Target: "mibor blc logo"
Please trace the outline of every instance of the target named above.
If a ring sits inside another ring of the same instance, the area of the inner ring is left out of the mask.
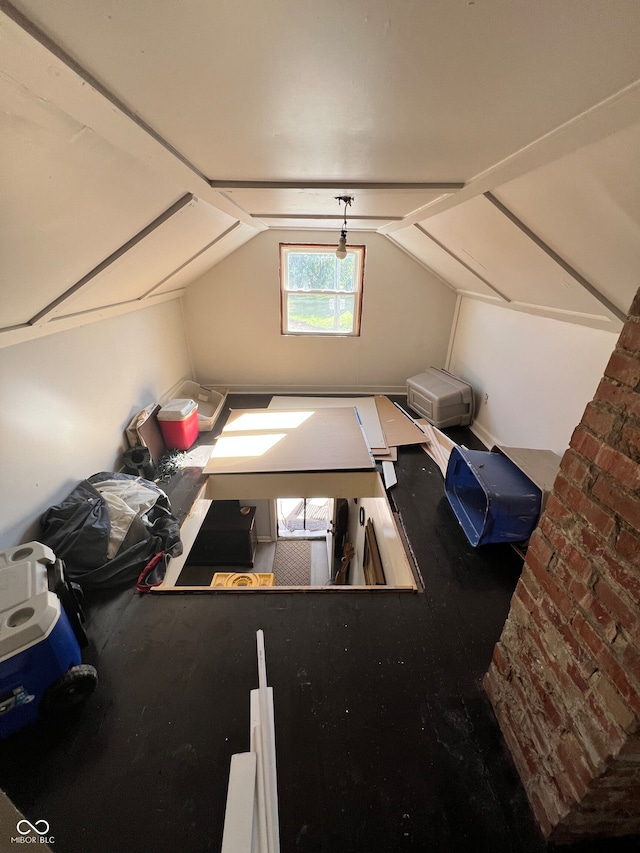
[[[42,819],[32,823],[25,818],[17,822],[16,828],[18,835],[11,838],[11,843],[22,844],[54,844],[54,838],[49,836],[50,826],[47,820]]]

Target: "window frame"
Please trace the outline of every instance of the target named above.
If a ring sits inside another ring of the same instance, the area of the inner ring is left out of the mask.
[[[361,334],[365,263],[366,259],[366,245],[346,245],[347,252],[356,255],[356,266],[354,272],[355,286],[353,291],[319,290],[292,290],[287,288],[288,280],[288,273],[287,256],[292,250],[296,252],[306,252],[310,250],[319,254],[335,253],[338,244],[300,243],[279,243],[280,310],[280,332],[282,336],[292,336],[333,338],[340,337],[359,337]],[[323,332],[318,330],[306,331],[291,330],[287,328],[289,321],[287,295],[292,293],[327,295],[336,297],[341,293],[354,297],[353,326],[352,331],[348,332],[334,330]]]

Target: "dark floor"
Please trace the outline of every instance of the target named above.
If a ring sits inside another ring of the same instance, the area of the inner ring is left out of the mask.
[[[87,604],[89,645],[84,658],[99,669],[100,685],[78,717],[53,730],[40,724],[0,743],[0,784],[30,820],[48,820],[58,853],[196,853],[220,850],[230,756],[248,749],[249,691],[257,685],[255,631],[261,627],[265,634],[269,684],[274,688],[282,852],[383,853],[430,850],[436,853],[552,850],[542,841],[480,682],[503,624],[522,564],[509,545],[471,549],[447,504],[439,471],[422,449],[401,448],[393,495],[426,586],[422,593],[226,593],[222,595],[139,595],[127,589]],[[637,839],[579,845],[575,851],[638,850]],[[235,408],[262,406],[263,398],[231,398]],[[452,437],[470,446],[477,442],[468,431],[451,430]]]

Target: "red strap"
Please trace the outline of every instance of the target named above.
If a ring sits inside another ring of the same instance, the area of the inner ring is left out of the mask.
[[[161,584],[163,580],[161,580],[154,584],[147,584],[146,579],[164,556],[164,552],[162,551],[153,556],[150,561],[146,565],[141,574],[139,575],[136,586],[136,591],[143,593],[147,592],[152,588]]]

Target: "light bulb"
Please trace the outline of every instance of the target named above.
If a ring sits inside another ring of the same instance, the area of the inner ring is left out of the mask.
[[[336,252],[336,256],[341,260],[345,258],[347,254],[346,247],[346,236],[344,233],[340,235],[338,247]]]

